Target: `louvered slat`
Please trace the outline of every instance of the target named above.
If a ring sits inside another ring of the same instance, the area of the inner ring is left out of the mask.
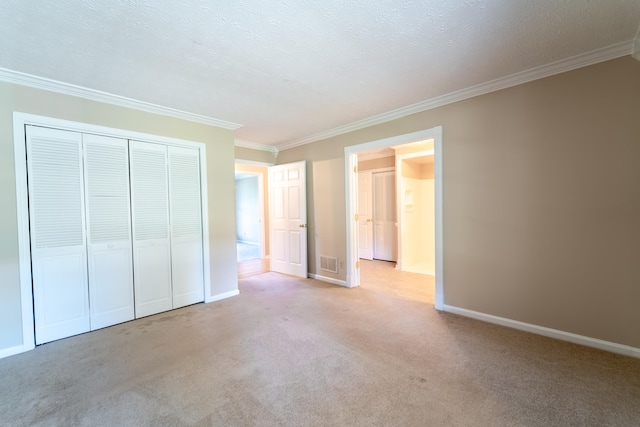
[[[134,198],[136,227],[134,236],[135,240],[142,240],[168,238],[167,203],[167,184],[166,153],[133,148],[131,161],[132,167],[132,182],[135,188]]]
[[[35,136],[31,138],[29,186],[32,215],[32,231],[35,236],[35,246],[39,248],[72,246],[84,244],[83,230],[82,175],[79,146],[77,141],[58,138],[45,138]]]
[[[86,156],[87,168],[86,175],[88,192],[87,193],[89,212],[89,243],[94,243],[118,240],[129,240],[129,202],[127,146],[115,146],[86,142]]]
[[[171,215],[172,237],[199,236],[201,233],[201,212],[199,159],[197,150],[188,150],[194,152],[187,154],[171,152],[170,156],[171,178]]]

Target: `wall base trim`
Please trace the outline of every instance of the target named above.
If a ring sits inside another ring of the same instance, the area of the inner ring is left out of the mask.
[[[545,327],[496,316],[444,304],[443,311],[478,320],[544,336],[590,347],[640,359],[640,348],[625,345],[576,334],[568,332]]]
[[[332,278],[316,274],[309,273],[308,276],[310,278],[321,281],[341,286],[346,287],[348,287],[346,281]]]
[[[33,347],[24,345],[20,345],[16,346],[3,349],[0,349],[0,359],[21,353],[28,351],[33,349]]]
[[[217,301],[235,296],[239,295],[239,290],[233,290],[235,291],[231,291],[214,295],[210,296],[205,299],[205,303],[208,303]]]

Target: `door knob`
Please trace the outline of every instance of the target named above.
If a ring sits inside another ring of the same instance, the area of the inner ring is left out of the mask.
[[[299,227],[302,228],[306,228],[307,226],[307,224],[300,224]]]

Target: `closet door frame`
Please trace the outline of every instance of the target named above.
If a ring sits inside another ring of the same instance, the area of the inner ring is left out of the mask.
[[[199,150],[200,158],[200,171],[202,222],[204,287],[205,303],[216,300],[211,294],[210,271],[210,251],[209,242],[208,211],[207,173],[206,162],[206,147],[204,143],[173,138],[107,127],[18,112],[13,112],[14,151],[15,163],[19,260],[23,339],[22,352],[35,348],[35,343],[33,311],[33,300],[30,243],[26,151],[25,135],[25,126],[30,125],[46,127],[57,129],[139,141],[164,144],[168,146],[195,148]]]

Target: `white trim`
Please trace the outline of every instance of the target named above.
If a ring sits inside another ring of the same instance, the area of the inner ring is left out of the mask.
[[[95,101],[151,113],[182,119],[187,121],[209,125],[229,130],[236,130],[244,126],[243,125],[218,119],[154,104],[88,88],[41,77],[4,68],[0,68],[0,81],[16,84],[66,95],[78,97]]]
[[[234,145],[238,147],[246,148],[250,149],[271,152],[276,158],[279,151],[277,147],[275,146],[257,143],[249,141],[238,139],[234,139]]]
[[[25,351],[35,348],[35,333],[31,268],[28,198],[26,152],[25,120],[21,118],[19,113],[14,113],[13,118],[14,148],[16,185],[16,198],[19,256],[19,275],[21,294],[23,349]]]
[[[345,147],[345,173],[346,239],[346,286],[350,288],[355,287],[360,285],[360,274],[359,267],[355,267],[357,262],[359,266],[359,229],[355,215],[358,211],[358,181],[357,176],[358,156],[357,152],[349,147]]]
[[[23,340],[22,351],[32,350],[35,346],[34,335],[33,304],[29,224],[27,176],[25,140],[25,125],[45,126],[69,131],[94,134],[147,142],[157,143],[198,149],[200,154],[202,202],[203,259],[205,302],[212,297],[205,295],[211,292],[210,266],[209,225],[206,156],[206,147],[204,143],[101,126],[18,112],[13,112],[14,148],[15,164],[19,258]]]
[[[309,278],[332,284],[341,286],[346,287],[348,287],[346,281],[332,278],[316,274],[309,273],[308,276]]]
[[[520,72],[436,97],[411,105],[394,110],[301,138],[285,142],[276,146],[280,151],[322,140],[387,122],[418,113],[474,97],[565,72],[632,54],[633,39],[585,53]]]
[[[442,310],[445,304],[444,293],[444,237],[443,232],[444,228],[443,221],[443,142],[442,127],[439,126],[433,129],[434,145],[434,171],[435,215],[435,291],[435,297],[434,305],[436,310]]]
[[[345,181],[347,252],[347,268],[346,281],[347,287],[360,286],[360,275],[354,264],[358,259],[358,232],[357,227],[352,227],[354,216],[357,212],[357,181],[352,167],[357,166],[358,152],[404,144],[434,138],[434,169],[435,191],[435,218],[436,272],[435,299],[434,304],[436,310],[442,310],[444,305],[443,222],[443,153],[442,148],[443,142],[441,125],[430,129],[345,147]]]
[[[559,330],[536,325],[496,316],[453,306],[444,305],[443,311],[478,320],[511,328],[544,336],[586,346],[603,350],[636,358],[640,358],[640,348],[625,345],[612,342],[589,337]]]
[[[215,295],[209,296],[206,300],[205,298],[205,303],[209,303],[221,300],[235,296],[239,295],[239,290],[233,290],[235,291],[231,291]]]
[[[235,158],[235,165],[241,165],[260,166],[267,167],[272,166],[275,164],[274,163],[255,161],[247,160],[239,158]]]
[[[2,349],[0,351],[0,359],[7,357],[25,352],[29,350],[33,349],[33,347],[29,348],[26,348],[26,346],[21,345]]]

